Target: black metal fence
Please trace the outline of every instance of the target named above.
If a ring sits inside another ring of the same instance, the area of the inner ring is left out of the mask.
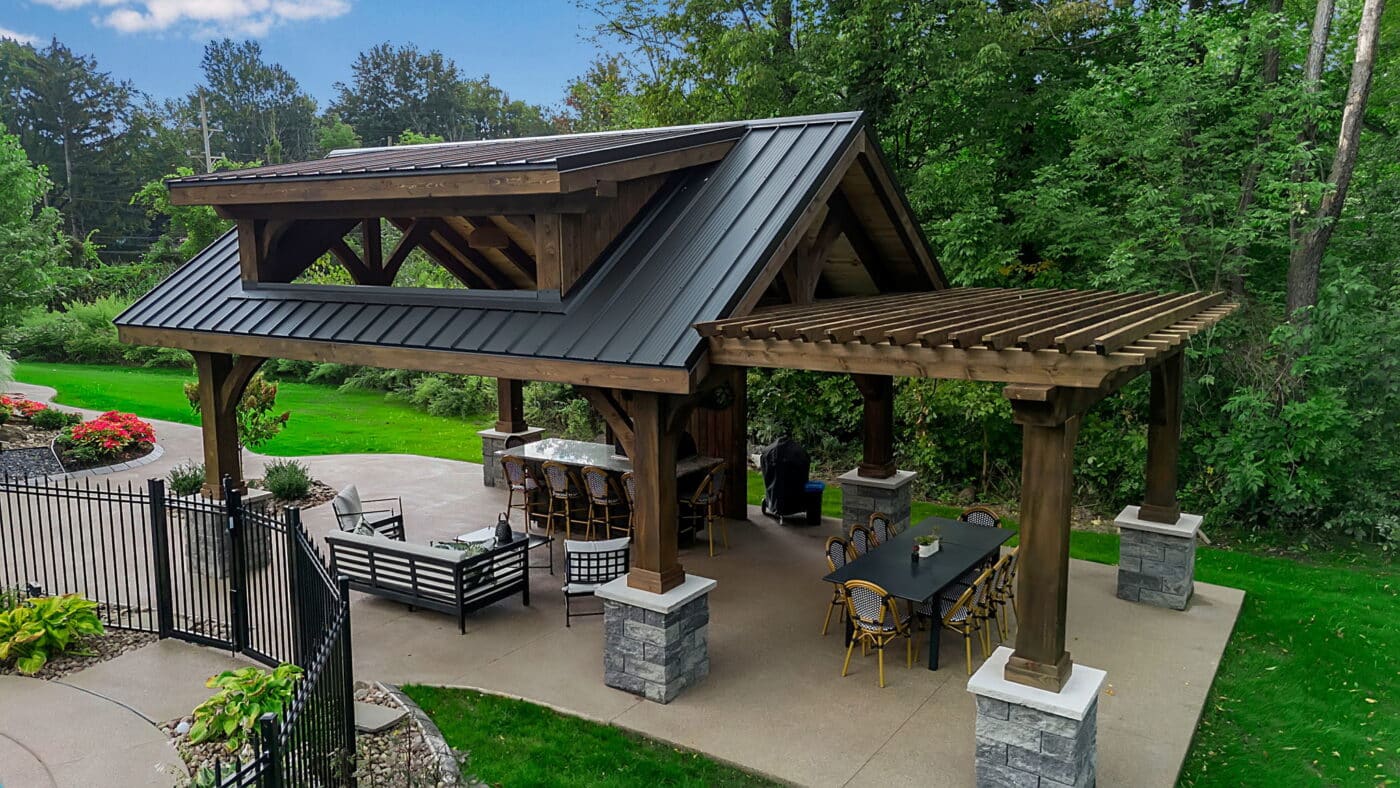
[[[355,745],[352,662],[348,590],[343,579],[334,579],[294,508],[279,512],[247,504],[239,492],[226,483],[223,500],[169,496],[161,480],[151,480],[145,490],[127,485],[0,479],[0,588],[18,588],[23,595],[76,593],[99,602],[101,619],[108,626],[145,631],[244,654],[269,666],[290,661],[304,669],[292,704],[280,720],[269,714],[259,722],[255,757],[214,778],[220,786],[349,785],[354,783]]]

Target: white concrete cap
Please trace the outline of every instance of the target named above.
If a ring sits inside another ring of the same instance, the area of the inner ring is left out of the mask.
[[[481,430],[476,433],[483,438],[496,438],[503,439],[514,436],[535,436],[542,435],[546,430],[541,427],[533,427],[520,432],[513,433],[500,431],[493,428]]]
[[[1195,539],[1204,519],[1201,515],[1182,513],[1176,523],[1166,523],[1142,519],[1139,515],[1139,506],[1129,505],[1115,518],[1115,524],[1121,529],[1145,531],[1189,539]]]
[[[687,574],[682,584],[661,594],[657,594],[627,586],[627,574],[598,587],[595,592],[596,597],[665,614],[669,614],[695,599],[707,593],[717,585],[717,581],[691,574]]]
[[[915,471],[897,470],[893,476],[886,478],[877,478],[861,476],[857,468],[838,476],[838,481],[842,487],[850,485],[888,489],[897,489],[910,483],[918,475]]]
[[[1105,671],[1079,664],[1074,665],[1068,683],[1057,693],[1009,681],[1004,678],[1004,668],[1013,652],[1011,648],[1003,646],[998,648],[969,680],[967,690],[975,695],[996,699],[1078,721],[1082,720],[1095,699],[1106,678]]]

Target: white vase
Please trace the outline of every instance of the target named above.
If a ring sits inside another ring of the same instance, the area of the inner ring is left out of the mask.
[[[919,556],[922,558],[926,558],[935,554],[939,551],[940,545],[938,540],[936,540],[930,544],[919,544]]]

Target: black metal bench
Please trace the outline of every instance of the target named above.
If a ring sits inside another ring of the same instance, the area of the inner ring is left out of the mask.
[[[484,553],[469,557],[450,550],[406,543],[382,537],[334,531],[327,535],[333,573],[346,576],[351,589],[435,611],[458,614],[460,632],[464,633],[466,614],[519,592],[525,605],[529,605],[527,558],[528,541],[520,534],[509,544],[490,548]]]

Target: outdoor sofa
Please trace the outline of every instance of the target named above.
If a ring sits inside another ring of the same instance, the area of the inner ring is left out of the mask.
[[[490,548],[478,555],[470,555],[442,548],[410,544],[381,536],[332,531],[327,536],[333,573],[346,576],[352,589],[419,607],[458,615],[460,632],[465,633],[466,614],[519,592],[524,605],[529,606],[527,558],[528,539],[519,537],[507,544]]]

